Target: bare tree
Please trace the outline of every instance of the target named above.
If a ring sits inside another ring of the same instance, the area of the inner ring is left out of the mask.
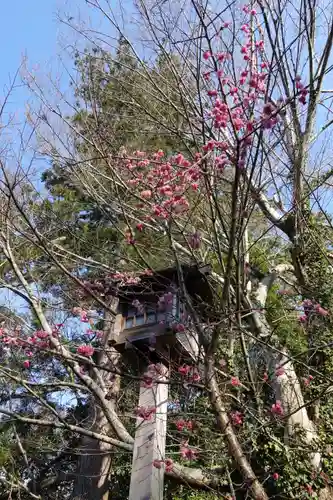
[[[181,3],[138,1],[132,18],[145,35],[132,40],[111,2],[95,0],[86,2],[127,43],[130,58],[122,63],[134,78],[128,85],[119,76],[103,71],[104,65],[114,57],[107,34],[72,25],[95,50],[84,93],[79,93],[80,109],[67,101],[55,106],[31,73],[26,80],[39,103],[27,117],[42,152],[60,168],[63,182],[103,215],[103,221],[117,233],[117,250],[83,253],[66,215],[45,201],[18,157],[16,172],[4,154],[1,164],[1,225],[0,242],[5,270],[0,284],[28,303],[41,328],[30,335],[9,329],[4,332],[10,358],[30,352],[36,353],[36,371],[43,359],[59,367],[33,379],[34,358],[24,360],[24,370],[11,365],[0,368],[3,379],[19,385],[43,412],[32,416],[30,409],[22,413],[6,407],[0,412],[17,423],[60,429],[80,437],[78,468],[72,498],[108,498],[113,457],[131,462],[137,389],[148,380],[138,366],[149,358],[134,345],[137,366],[127,364],[117,345],[113,346],[119,302],[130,285],[138,285],[134,308],[148,311],[153,294],[156,305],[168,302],[169,289],[152,290],[146,278],[168,268],[175,269],[175,292],[184,310],[171,321],[175,334],[187,333],[196,344],[195,358],[186,363],[169,357],[167,385],[195,414],[193,419],[185,415],[183,406],[174,429],[167,429],[171,452],[157,463],[170,478],[197,489],[207,489],[239,498],[302,498],[315,492],[323,498],[332,494],[328,484],[331,413],[331,319],[333,300],[331,281],[331,169],[330,161],[331,89],[327,87],[331,71],[333,26],[331,7],[314,1],[214,4],[189,0]],[[119,129],[113,128],[105,111],[105,102],[113,97],[111,80],[123,88],[123,103],[143,120],[146,134],[172,138],[182,152],[152,151],[147,140],[147,151],[133,150],[138,142],[129,139],[118,151]],[[50,296],[36,285],[59,279],[60,297],[57,309],[62,318],[78,315],[83,323],[90,322],[93,342],[84,331],[70,336],[50,315]],[[65,391],[87,395],[88,416],[75,422],[50,405],[45,392]],[[189,290],[186,271],[190,267],[209,267],[201,286],[208,292]],[[7,476],[6,488],[25,489],[36,499],[38,494],[20,480]],[[165,348],[153,336],[149,352],[166,360]],[[68,118],[62,107],[69,104],[80,120]],[[154,70],[157,57],[163,57],[164,73]],[[177,455],[195,465],[186,467]],[[199,399],[199,411],[195,412],[195,394]],[[151,416],[140,410],[143,421]],[[21,442],[21,457],[27,457]]]

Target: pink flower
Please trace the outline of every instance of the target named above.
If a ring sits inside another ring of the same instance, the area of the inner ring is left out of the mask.
[[[305,486],[305,490],[306,490],[308,494],[313,495],[314,493],[314,491],[311,485],[307,485]]]
[[[142,198],[147,199],[151,198],[152,194],[151,190],[145,190],[141,192],[141,196]]]
[[[209,51],[205,51],[203,54],[204,61],[205,60],[207,60],[211,58],[212,56],[211,52]]]
[[[162,465],[164,461],[163,460],[159,460],[155,459],[153,462],[153,466],[158,469],[161,469]]]
[[[165,471],[167,472],[171,472],[173,468],[173,463],[172,459],[165,459],[164,464],[165,462]]]
[[[315,306],[315,310],[317,313],[318,314],[325,317],[326,316],[328,316],[329,312],[318,304]]]
[[[279,474],[276,472],[275,471],[272,475],[272,478],[275,480],[273,481],[277,481],[279,478]]]
[[[145,152],[141,151],[137,150],[139,151],[135,151],[133,154],[133,156],[139,157],[143,157],[145,156]]]
[[[185,425],[187,429],[187,430],[192,431],[194,426],[193,422],[191,421],[187,421],[185,424]]]
[[[263,381],[266,382],[268,381],[269,377],[266,371],[263,376]]]
[[[81,322],[85,322],[85,323],[89,322],[88,315],[87,317],[87,313],[86,311],[82,311],[80,315],[80,320]]]
[[[137,230],[141,232],[143,231],[143,224],[142,223],[138,223],[136,226]]]
[[[144,420],[149,421],[153,418],[152,417],[156,412],[156,407],[138,407],[136,411],[137,416],[143,419]]]
[[[59,335],[59,328],[55,326],[55,327],[52,328],[52,336],[54,337],[58,337]]]
[[[283,409],[281,405],[281,401],[279,400],[277,400],[276,403],[273,404],[271,408],[272,413],[279,416],[283,415]]]
[[[49,336],[47,332],[45,331],[38,331],[37,330],[36,335],[39,339],[44,339],[48,337]]]
[[[30,362],[29,360],[25,360],[23,363],[24,368],[28,369],[30,366]]]
[[[313,379],[313,376],[311,375],[309,375],[308,378],[304,377],[303,380],[304,385],[307,386],[308,386]]]
[[[307,321],[307,317],[306,315],[303,315],[299,316],[299,322],[302,323],[306,323]]]
[[[190,371],[191,367],[188,365],[183,365],[183,366],[178,368],[178,372],[182,375],[188,375],[188,374]]]
[[[183,443],[185,444],[180,445],[180,449],[181,457],[184,459],[190,460],[195,460],[197,457],[197,451],[194,450],[189,447],[187,443]]]
[[[178,431],[183,431],[184,428],[186,424],[185,420],[181,419],[177,421],[176,420],[175,424]]]
[[[184,156],[180,153],[179,153],[175,156],[174,160],[177,165],[182,165],[184,160]]]
[[[149,376],[145,375],[144,375],[142,383],[142,386],[148,389],[148,388],[152,388],[153,384],[153,378]]]
[[[17,345],[17,339],[16,339],[12,337],[4,337],[3,340],[4,343],[10,345]]]
[[[192,376],[192,380],[194,383],[199,382],[201,378],[199,373],[196,371],[195,370]]]
[[[233,412],[232,411],[231,416],[232,424],[235,425],[242,425],[243,423],[243,416],[241,412],[237,411]]]
[[[77,353],[83,356],[84,356],[88,357],[93,355],[94,351],[94,349],[92,346],[88,345],[82,345],[77,348]]]
[[[238,378],[239,377],[232,377],[231,380],[231,385],[235,387],[238,387],[242,384],[241,383]]]
[[[280,376],[284,375],[285,371],[283,367],[278,367],[276,370],[275,374],[277,377]]]
[[[180,323],[175,326],[175,330],[178,332],[184,332],[185,330],[185,326],[181,323]]]

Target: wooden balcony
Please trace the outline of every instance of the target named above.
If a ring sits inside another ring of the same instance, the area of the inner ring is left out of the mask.
[[[110,342],[118,349],[122,350],[132,346],[148,346],[151,341],[156,342],[160,348],[164,346],[177,347],[191,354],[191,357],[197,357],[199,351],[197,337],[187,318],[186,313],[177,293],[178,283],[177,271],[173,268],[157,272],[154,276],[143,277],[139,284],[120,287],[118,291],[119,303],[119,313],[116,318],[113,336]],[[206,278],[211,270],[206,266],[202,268],[196,266],[183,267],[183,271],[186,287],[194,302],[199,313],[203,315],[207,312],[207,306],[212,299],[211,291]],[[159,298],[164,294],[172,295],[172,301],[167,308],[160,310]],[[174,326],[178,324],[186,325],[185,331],[177,331]],[[141,311],[134,306],[135,302],[142,305]]]

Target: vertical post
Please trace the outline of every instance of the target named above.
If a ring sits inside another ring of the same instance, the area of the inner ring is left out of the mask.
[[[166,428],[167,418],[168,384],[153,382],[152,387],[141,386],[138,406],[140,410],[149,412],[150,409],[156,408],[156,413],[151,413],[151,417],[145,419],[138,416],[135,437],[131,478],[129,500],[163,500],[164,474],[164,467],[158,468],[152,463],[156,460],[163,460],[165,456]],[[166,381],[168,371],[166,367],[162,365],[157,365],[156,375],[152,378],[161,382]]]

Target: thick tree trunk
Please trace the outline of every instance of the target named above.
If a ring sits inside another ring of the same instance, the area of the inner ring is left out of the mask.
[[[105,443],[101,443],[88,437],[84,437],[79,451],[80,455],[78,460],[77,475],[72,496],[73,500],[108,500],[109,479],[111,468],[111,445]],[[93,430],[105,434],[111,434],[111,429],[101,409],[96,412],[96,420],[93,426]]]
[[[111,470],[112,461],[111,454],[112,445],[105,443],[86,437],[83,437],[81,442],[74,486],[72,494],[72,500],[108,500],[109,496],[109,481]],[[103,411],[92,397],[89,406],[89,416],[86,426],[90,429],[94,431],[108,436],[112,435],[113,431]],[[108,346],[108,340],[112,334],[113,324],[111,316],[107,313],[105,317],[105,323],[103,344],[108,350],[108,354],[102,350],[99,354],[99,358],[97,361],[98,366],[107,366],[108,368],[117,367],[119,362],[119,353]],[[109,405],[114,408],[116,403],[116,398],[119,391],[120,382],[120,378],[112,373],[103,370],[99,370],[99,375],[104,385],[105,395]],[[94,376],[96,382],[99,377]]]

